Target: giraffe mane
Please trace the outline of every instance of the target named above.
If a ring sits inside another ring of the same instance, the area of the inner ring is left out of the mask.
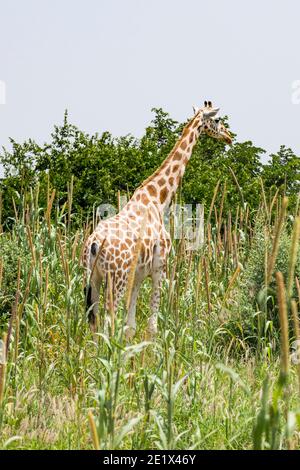
[[[156,176],[160,173],[164,166],[166,162],[170,160],[172,156],[173,156],[180,145],[181,142],[186,130],[192,125],[194,121],[197,117],[199,113],[197,112],[195,116],[189,120],[187,124],[185,125],[183,129],[180,137],[175,144],[171,151],[158,168],[148,177],[140,184],[135,191],[135,192],[142,188]]]

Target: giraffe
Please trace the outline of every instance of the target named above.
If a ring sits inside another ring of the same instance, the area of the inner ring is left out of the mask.
[[[170,153],[158,169],[137,188],[132,197],[118,214],[106,220],[101,220],[87,240],[83,251],[83,263],[88,272],[89,282],[86,288],[86,300],[89,322],[93,332],[96,328],[96,317],[99,307],[99,294],[101,282],[105,282],[106,287],[109,279],[113,296],[113,310],[116,311],[119,303],[125,292],[138,238],[141,234],[141,227],[144,223],[144,232],[141,239],[141,248],[134,275],[134,279],[127,316],[125,335],[128,342],[134,336],[136,328],[135,312],[138,295],[141,284],[146,277],[150,276],[152,280],[152,289],[150,305],[151,314],[148,321],[147,332],[150,337],[154,337],[157,332],[157,319],[160,302],[161,283],[165,275],[166,261],[171,248],[171,238],[164,225],[163,218],[164,211],[170,204],[182,179],[187,164],[191,156],[193,147],[202,133],[231,144],[231,135],[220,120],[215,117],[219,110],[213,107],[211,101],[205,101],[203,107],[199,109],[194,109],[194,115],[184,128],[181,136]],[[108,310],[109,300],[106,294],[105,309]]]

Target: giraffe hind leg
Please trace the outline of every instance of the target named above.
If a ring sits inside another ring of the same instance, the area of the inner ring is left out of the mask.
[[[132,339],[135,334],[136,330],[136,322],[135,318],[136,312],[136,308],[137,300],[141,284],[142,284],[143,278],[140,276],[135,276],[135,279],[131,294],[130,302],[128,311],[126,327],[125,334],[126,341],[128,342]]]
[[[164,270],[165,260],[163,254],[164,254],[161,250],[160,244],[155,246],[153,257],[152,272],[151,276],[152,278],[152,288],[150,305],[151,315],[148,322],[147,331],[147,337],[150,339],[157,335],[157,320],[160,303],[161,291],[161,287],[162,281],[164,274]]]

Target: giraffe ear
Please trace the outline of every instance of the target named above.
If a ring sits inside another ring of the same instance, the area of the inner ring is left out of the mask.
[[[205,110],[204,108],[203,114],[205,118],[210,118],[214,117],[218,113],[220,108],[206,108]]]
[[[199,108],[197,106],[193,105],[193,110],[194,114],[197,114],[199,110]]]

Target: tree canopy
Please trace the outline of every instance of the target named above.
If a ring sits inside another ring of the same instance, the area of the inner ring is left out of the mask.
[[[54,126],[50,142],[40,145],[31,139],[19,144],[11,138],[11,150],[3,149],[0,155],[0,161],[4,168],[4,177],[0,183],[3,203],[2,214],[3,224],[13,216],[12,198],[36,188],[39,182],[40,197],[46,204],[46,194],[49,183],[56,191],[56,204],[61,205],[66,201],[68,184],[73,177],[73,209],[79,214],[86,216],[94,206],[103,203],[116,204],[118,191],[130,195],[140,183],[152,173],[167,156],[179,136],[184,124],[173,120],[163,109],[153,109],[153,118],[142,137],[138,139],[131,135],[120,137],[114,137],[108,132],[90,135],[69,123],[67,110],[62,125]],[[270,198],[277,191],[296,197],[300,189],[300,160],[291,149],[281,146],[277,154],[272,154],[266,164],[262,164],[262,157],[266,152],[249,141],[239,142],[235,135],[233,145],[227,148],[224,143],[203,135],[199,140],[195,147],[182,183],[181,196],[186,203],[202,203],[208,209],[217,182],[226,187],[226,198],[224,202],[224,211],[235,208],[239,203],[248,204],[253,208],[257,207],[260,199],[262,182]],[[227,117],[223,120],[229,128]]]

